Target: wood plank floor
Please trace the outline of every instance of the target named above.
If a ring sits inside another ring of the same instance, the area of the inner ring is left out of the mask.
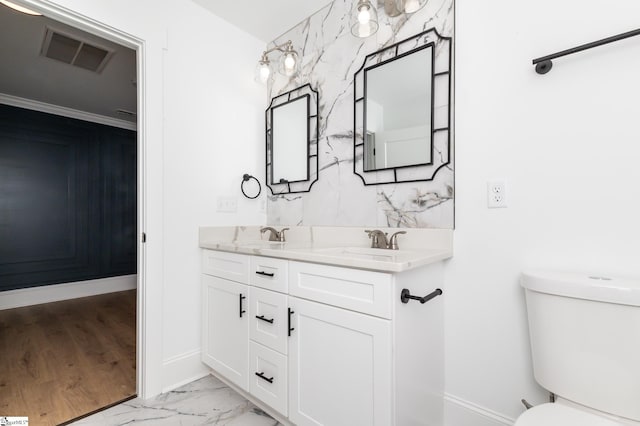
[[[136,290],[101,295],[0,311],[0,416],[28,416],[30,426],[44,426],[60,424],[132,396],[136,394]]]

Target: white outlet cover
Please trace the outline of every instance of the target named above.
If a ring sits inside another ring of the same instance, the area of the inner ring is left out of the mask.
[[[503,181],[496,181],[487,181],[487,208],[507,208],[507,196],[506,183]]]

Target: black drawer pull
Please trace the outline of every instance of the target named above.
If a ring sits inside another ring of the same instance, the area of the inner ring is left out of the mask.
[[[243,310],[243,300],[247,298],[241,293],[239,295],[239,317],[242,318],[244,312],[245,314],[247,310]]]
[[[256,271],[255,273],[259,275],[268,276],[268,277],[272,277],[276,274],[272,273],[268,273],[263,271]]]
[[[273,383],[274,377],[268,378],[264,376],[264,372],[259,372],[261,373],[256,372],[255,375],[270,383]]]
[[[289,338],[291,336],[291,332],[295,330],[295,328],[291,327],[291,317],[295,312],[290,308],[288,308],[288,334]]]
[[[274,323],[274,319],[268,319],[263,316],[265,315],[257,316],[256,314],[256,318],[263,321],[273,324]]]

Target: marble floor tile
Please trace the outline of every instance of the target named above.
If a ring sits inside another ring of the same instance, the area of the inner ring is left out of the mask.
[[[145,401],[137,398],[118,405],[75,422],[71,425],[85,426],[126,425],[134,424],[170,426],[175,425],[187,426],[204,425],[254,426],[277,426],[281,424],[213,376],[208,376],[161,395],[153,399]]]

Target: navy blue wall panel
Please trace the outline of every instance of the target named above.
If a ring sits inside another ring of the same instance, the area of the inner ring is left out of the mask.
[[[136,132],[4,105],[0,105],[0,291],[21,288],[101,278],[136,273]]]

